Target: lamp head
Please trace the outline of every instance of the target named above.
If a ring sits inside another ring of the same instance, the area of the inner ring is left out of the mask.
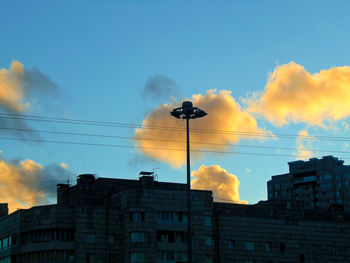
[[[170,115],[178,119],[182,118],[181,117],[181,113],[175,109],[175,111],[174,109],[171,113],[170,111]]]

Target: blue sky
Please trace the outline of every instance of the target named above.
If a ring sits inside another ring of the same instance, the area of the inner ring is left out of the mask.
[[[24,114],[61,118],[66,118],[141,124],[148,114],[162,103],[170,103],[170,97],[154,101],[145,98],[143,91],[148,80],[156,75],[164,76],[176,82],[178,87],[175,97],[180,101],[195,94],[205,94],[209,89],[230,90],[233,98],[244,107],[241,98],[247,98],[254,92],[263,92],[270,74],[277,67],[294,61],[312,74],[335,67],[348,66],[350,59],[349,45],[350,3],[346,1],[76,1],[14,1],[0,0],[1,37],[0,42],[0,69],[9,69],[12,61],[19,61],[28,70],[38,70],[56,84],[61,93],[55,97],[22,98],[35,106]],[[1,140],[0,147],[4,158],[8,160],[21,160],[30,159],[43,165],[66,163],[75,175],[82,173],[96,173],[102,177],[137,178],[140,171],[156,168],[160,181],[185,182],[185,167],[177,169],[164,162],[157,161],[143,155],[130,148],[95,147],[91,146],[41,143],[30,143],[21,141]],[[266,197],[266,182],[272,175],[288,171],[287,161],[294,161],[293,151],[284,151],[285,157],[226,154],[207,154],[191,165],[194,171],[202,165],[218,165],[237,176],[240,182],[240,198],[252,204]],[[347,117],[332,122],[331,128],[326,129],[304,122],[294,123],[278,126],[261,117],[256,117],[259,126],[273,133],[298,135],[299,131],[306,130],[312,136],[346,136],[347,132],[344,127]],[[92,133],[134,137],[134,129],[31,122],[26,123],[34,129]],[[129,140],[41,134],[42,138],[60,140],[125,145],[133,146],[133,142]],[[296,139],[278,139],[272,140],[240,140],[239,144],[297,148]],[[323,141],[312,142],[312,148],[338,150],[347,149],[343,142]],[[281,150],[271,149],[249,149],[236,147],[237,151],[279,154]],[[313,154],[317,157],[331,154],[327,151]],[[350,158],[345,154],[335,154],[341,158]],[[45,103],[39,100],[46,100],[50,107],[40,105]]]

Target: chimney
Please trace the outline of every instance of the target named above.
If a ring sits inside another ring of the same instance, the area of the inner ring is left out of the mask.
[[[150,172],[142,171],[138,174],[140,175],[139,180],[142,186],[146,187],[150,187],[153,186],[154,178],[154,172]]]
[[[57,184],[57,204],[63,206],[68,206],[69,204],[69,184]]]
[[[0,203],[0,217],[3,217],[8,215],[8,210],[9,212],[8,207],[8,203]]]

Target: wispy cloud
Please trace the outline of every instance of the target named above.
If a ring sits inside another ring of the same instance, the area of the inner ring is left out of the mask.
[[[312,136],[310,136],[306,130],[301,130],[298,135],[297,142],[297,152],[293,153],[297,160],[304,159],[308,159],[313,157],[314,155],[311,149],[313,139],[316,139]]]
[[[206,166],[202,165],[198,170],[192,172],[192,177],[194,178],[191,183],[192,189],[207,190],[212,190],[214,197],[214,201],[221,202],[231,202],[243,204],[247,204],[247,201],[240,200],[239,189],[240,183],[236,175],[229,173],[218,165]]]
[[[153,100],[152,101],[152,103],[158,103],[163,101],[164,100],[168,101],[171,97],[175,97],[181,95],[181,88],[176,82],[176,81],[166,76],[158,74],[155,74],[155,75],[149,78],[142,92],[145,99]]]
[[[60,93],[58,88],[55,83],[37,69],[31,70],[25,69],[23,65],[18,61],[13,61],[9,69],[0,69],[0,109],[2,113],[9,114],[21,114],[29,112],[36,108],[45,107],[50,107],[53,98],[57,98]],[[1,126],[19,129],[30,129],[23,119],[19,116],[14,117],[2,116],[0,119]],[[19,136],[23,136],[25,135],[17,131],[6,130],[5,132]],[[27,132],[26,136],[36,136],[33,130],[32,134]]]

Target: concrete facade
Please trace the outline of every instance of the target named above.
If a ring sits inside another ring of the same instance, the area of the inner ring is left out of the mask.
[[[187,262],[187,249],[186,236],[187,226],[186,203],[186,184],[158,182],[151,176],[143,176],[136,180],[97,178],[92,174],[78,175],[76,186],[61,184],[57,186],[57,204],[23,209],[7,215],[7,204],[1,204],[2,217],[0,219],[0,263],[18,262],[25,263],[39,262],[116,263],[142,263],[180,263]],[[193,232],[193,263],[244,263],[345,262],[350,262],[350,216],[340,203],[330,203],[326,209],[308,207],[307,202],[288,196],[284,199],[276,198],[253,205],[245,205],[213,202],[212,191],[192,190]],[[277,177],[280,184],[288,174],[272,178],[274,190]],[[336,182],[338,173],[328,170],[324,174],[333,174]],[[346,174],[340,167],[341,174]],[[323,176],[318,170],[317,175]]]

